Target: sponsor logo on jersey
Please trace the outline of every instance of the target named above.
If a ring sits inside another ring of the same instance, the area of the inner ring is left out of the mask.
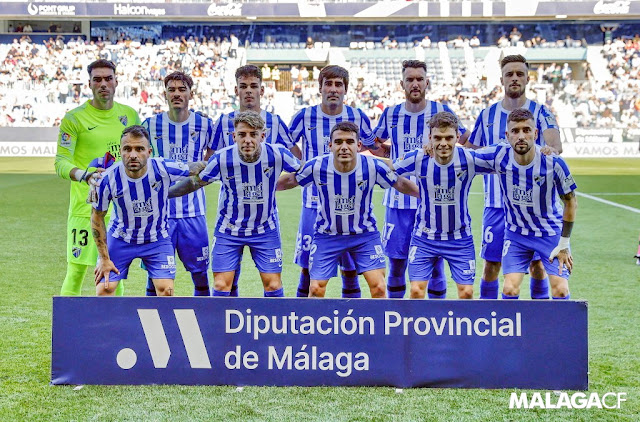
[[[60,142],[60,146],[64,147],[68,147],[71,146],[71,135],[65,132],[63,132],[61,133]]]
[[[340,215],[355,214],[355,196],[351,196],[335,195],[334,200],[335,201],[334,208],[335,214]]]
[[[263,184],[262,182],[257,185],[254,185],[250,183],[242,183],[243,202],[250,203],[260,203],[264,202],[263,189]]]
[[[528,206],[532,204],[533,200],[532,201],[533,194],[532,189],[528,190],[517,186],[513,188],[512,197],[512,202],[517,205],[523,205]]]
[[[153,207],[151,197],[147,200],[136,200],[132,201],[132,206],[135,217],[147,217],[153,214]]]
[[[97,128],[97,124],[96,126],[86,128],[90,131],[94,129]]]
[[[435,199],[435,203],[439,205],[449,205],[455,203],[455,187],[447,188],[449,187],[438,185],[434,185]]]

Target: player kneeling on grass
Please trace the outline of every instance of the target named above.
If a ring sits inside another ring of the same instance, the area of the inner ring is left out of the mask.
[[[372,206],[373,189],[376,184],[386,189],[392,187],[403,193],[414,196],[419,196],[418,187],[406,178],[399,177],[381,160],[358,153],[362,145],[359,139],[359,128],[353,123],[344,121],[335,125],[330,132],[330,153],[316,157],[308,161],[298,173],[282,176],[278,182],[278,190],[290,189],[298,184],[303,187],[315,185],[318,192],[318,211],[315,223],[309,266],[311,282],[310,297],[324,297],[329,278],[336,276],[336,270],[339,258],[343,253],[348,252],[354,259],[357,272],[364,275],[373,298],[385,298],[385,271],[386,261]]]
[[[475,251],[471,229],[471,220],[468,208],[468,198],[472,180],[476,174],[489,174],[494,170],[482,161],[475,163],[476,152],[456,146],[459,142],[458,119],[451,112],[439,112],[430,119],[429,145],[432,150],[432,158],[419,148],[393,162],[394,168],[399,175],[410,175],[416,177],[420,191],[420,198],[413,233],[409,250],[409,276],[411,283],[411,298],[424,298],[428,282],[431,278],[434,267],[439,258],[443,258],[448,261],[453,278],[457,285],[459,299],[472,299],[475,273]]]
[[[284,297],[281,278],[282,256],[275,193],[277,180],[282,171],[295,172],[300,168],[300,163],[286,147],[275,143],[265,143],[265,123],[258,113],[251,111],[235,113],[234,122],[233,144],[216,152],[210,159],[205,169],[198,175],[177,184],[170,189],[170,197],[185,195],[218,179],[222,185],[218,208],[219,215],[212,242],[211,266],[214,278],[213,296],[230,296],[235,271],[239,266],[244,247],[248,246],[262,279],[265,297]]]
[[[168,191],[172,182],[196,174],[204,168],[204,162],[186,163],[171,162],[161,157],[150,158],[151,150],[149,135],[144,127],[136,125],[127,128],[122,133],[120,149],[122,161],[111,166],[104,172],[97,186],[97,199],[93,204],[91,219],[92,232],[97,246],[99,256],[95,271],[96,293],[100,296],[112,296],[120,280],[126,279],[130,264],[136,258],[141,258],[147,268],[155,286],[158,296],[172,296],[174,291],[175,263],[173,247],[167,231]],[[105,217],[110,202],[115,203],[109,224],[108,235],[105,226]]]

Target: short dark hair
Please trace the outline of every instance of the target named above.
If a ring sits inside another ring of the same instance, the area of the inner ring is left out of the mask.
[[[500,63],[500,67],[501,69],[505,66],[510,63],[522,63],[526,65],[527,69],[529,69],[529,65],[525,57],[521,55],[507,55],[502,59]]]
[[[340,66],[336,65],[327,65],[320,71],[318,79],[319,86],[322,87],[324,79],[341,78],[345,86],[345,91],[348,87],[349,81],[349,72],[344,68]]]
[[[425,62],[424,61],[416,60],[404,60],[402,63],[402,74],[404,74],[404,71],[408,68],[420,68],[424,69],[425,73],[427,72],[427,66]]]
[[[507,121],[507,123],[512,122],[520,122],[528,120],[532,120],[535,121],[534,117],[531,111],[527,109],[523,108],[519,108],[514,110],[509,114]]]
[[[429,126],[431,129],[436,128],[445,128],[452,127],[458,130],[458,120],[456,116],[450,112],[445,111],[434,114],[431,118],[429,122]]]
[[[91,76],[92,70],[98,68],[108,68],[113,70],[113,71],[115,75],[116,69],[116,65],[111,61],[103,59],[99,59],[89,64],[87,67],[88,74]]]
[[[128,135],[129,135],[135,138],[145,138],[150,143],[150,137],[149,133],[146,128],[141,125],[133,125],[124,129],[121,136],[121,139]]]
[[[333,133],[338,130],[348,132],[352,132],[356,134],[356,140],[359,140],[359,129],[357,125],[352,122],[348,121],[342,121],[337,123],[333,126],[333,127],[330,132],[330,140],[333,140]]]
[[[262,82],[263,78],[261,69],[257,66],[253,65],[246,65],[238,68],[235,73],[235,77],[236,81],[241,77],[256,77]]]
[[[180,81],[184,83],[191,90],[193,86],[193,79],[187,74],[183,72],[179,71],[175,71],[165,77],[163,82],[166,89],[169,82],[172,81]]]

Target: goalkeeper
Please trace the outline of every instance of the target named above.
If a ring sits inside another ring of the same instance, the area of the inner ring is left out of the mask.
[[[95,266],[97,259],[96,245],[91,240],[91,227],[90,223],[91,207],[86,201],[89,190],[87,183],[94,173],[103,170],[89,167],[91,160],[108,152],[120,160],[120,140],[123,130],[128,126],[140,124],[140,120],[135,110],[128,106],[114,102],[114,96],[117,85],[116,68],[112,62],[105,60],[97,60],[88,65],[89,84],[94,97],[82,105],[68,112],[61,123],[58,139],[55,163],[55,169],[58,176],[71,181],[70,199],[67,228],[67,270],[60,294],[64,296],[80,295],[83,282],[88,266]],[[116,295],[123,295],[121,282]]]

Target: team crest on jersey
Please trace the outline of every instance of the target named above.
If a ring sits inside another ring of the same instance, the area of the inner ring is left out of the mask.
[[[79,258],[79,257],[81,254],[82,249],[79,247],[73,247],[72,250],[72,254],[75,258]]]
[[[330,152],[329,144],[330,142],[330,137],[328,136],[324,136],[323,139],[324,152],[325,154]]]
[[[207,246],[203,247],[202,248],[202,252],[201,256],[197,257],[196,259],[198,262],[203,261],[207,261],[208,263],[209,251],[209,247]],[[215,241],[215,238],[214,239]]]
[[[128,117],[125,115],[123,115],[118,117],[119,121],[125,126],[127,126],[128,122]]]
[[[532,204],[532,200],[533,194],[532,189],[528,190],[517,186],[515,186],[512,193],[512,202],[517,205],[521,205],[528,206]]]
[[[282,252],[280,248],[276,248],[274,251],[275,258],[271,258],[270,261],[270,263],[275,263],[282,262]]]
[[[242,183],[243,202],[248,203],[264,203],[263,188],[263,184],[262,182],[257,185],[254,185],[250,183]]]
[[[194,143],[198,141],[199,139],[199,133],[195,131],[192,131],[190,134],[189,140]]]
[[[157,192],[159,191],[161,187],[161,182],[159,181],[157,181],[151,184],[151,188]]]
[[[68,147],[71,146],[71,135],[65,132],[63,132],[61,133],[60,142],[60,146],[64,147]]]
[[[335,207],[334,205],[335,214],[340,215],[355,214],[355,196],[349,196],[335,195],[334,199],[335,201]]]
[[[274,171],[274,167],[266,167],[263,171],[264,175],[268,178],[270,178],[272,175]]]
[[[435,199],[435,203],[439,205],[447,205],[455,203],[455,186],[450,188],[444,186],[438,185],[434,185]]]
[[[385,255],[383,250],[382,245],[375,244],[377,245],[374,245],[375,254],[374,255],[370,255],[370,259],[373,260],[380,259],[384,259]]]
[[[545,178],[543,176],[539,175],[535,175],[533,178],[534,182],[539,186],[541,186],[544,182]]]
[[[357,182],[357,186],[359,190],[363,191],[367,188],[368,184],[368,183],[366,180],[362,180]]]
[[[132,206],[135,217],[147,217],[153,214],[153,210],[152,201],[150,197],[148,200],[136,200],[132,201]]]
[[[465,179],[467,175],[468,171],[466,170],[461,170],[456,173],[456,178],[457,176],[458,180],[462,180],[461,181]]]

